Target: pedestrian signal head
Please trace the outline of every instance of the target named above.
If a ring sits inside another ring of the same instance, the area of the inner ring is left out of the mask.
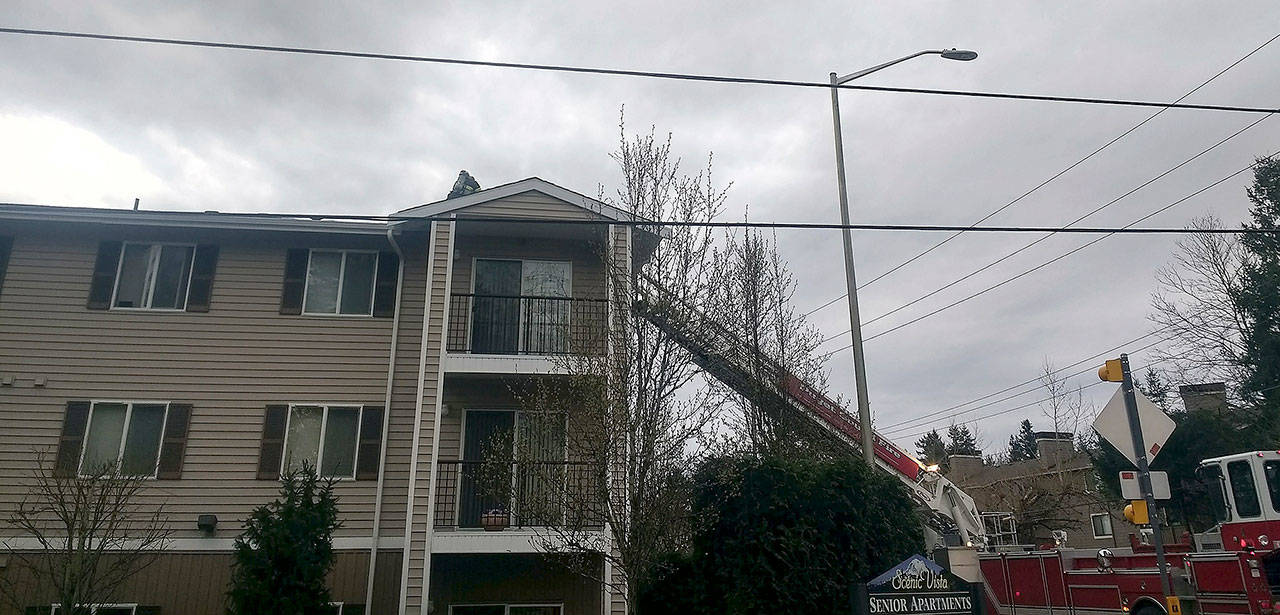
[[[1098,373],[1099,377],[1102,381],[1115,382],[1123,382],[1123,374],[1121,360],[1117,359],[1112,360],[1107,360],[1104,366],[1100,367]]]

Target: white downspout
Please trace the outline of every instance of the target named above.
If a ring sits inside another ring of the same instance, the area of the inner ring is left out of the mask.
[[[405,257],[394,237],[394,229],[387,229],[387,239],[399,259],[397,283],[393,317],[385,395],[384,400],[384,411],[381,437],[378,478],[375,493],[374,511],[365,601],[366,611],[370,610],[372,605],[380,529],[388,438],[388,432],[391,412],[392,394],[396,361],[402,291],[404,285]]]

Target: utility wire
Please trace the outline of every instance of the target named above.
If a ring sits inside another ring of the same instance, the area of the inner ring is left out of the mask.
[[[1259,124],[1271,116],[1263,116],[1256,121],[1249,123],[1228,136],[1170,168],[1109,201],[1076,218],[1064,226],[1069,227],[1092,216],[1176,171]],[[862,323],[864,326],[879,321],[957,285],[1047,240],[1055,234],[1051,233],[1043,236],[1004,255],[991,262],[952,281]],[[827,338],[824,342],[849,333],[849,329]]]
[[[53,30],[0,27],[0,33],[39,36],[157,44],[209,48],[301,54],[325,56],[503,68],[707,82],[831,89],[835,88],[852,90],[1000,99],[1147,107],[1161,107],[1213,111],[1280,114],[1280,108],[1270,108],[1224,105],[1172,103],[1135,100],[931,89],[844,84],[833,86],[828,82],[820,82],[633,70],[563,65],[488,61],[467,59],[286,46],[220,42],[189,39],[132,36]]]
[[[1082,158],[1057,172],[1017,197],[975,221],[971,226],[976,226],[997,215],[1033,194],[1095,156],[1164,113],[1170,108],[1166,106],[1114,137]],[[862,284],[857,287],[859,291],[909,265],[963,234],[962,229]],[[1174,105],[1181,102],[1261,50],[1280,37],[1278,33],[1193,88],[1175,100]],[[805,313],[806,317],[848,296],[847,292]]]
[[[978,421],[1012,412],[1045,402],[1051,401],[1054,397],[1048,397],[1043,399],[1033,402],[995,412],[970,420],[957,423],[959,425],[972,425],[978,422]],[[934,429],[926,430],[902,436],[897,436],[897,438],[904,438],[908,439],[917,437],[928,433]],[[1080,387],[1076,391],[1092,388],[1109,382],[1100,380]],[[1261,393],[1273,390],[1280,389],[1280,383],[1255,391],[1255,393]],[[1149,368],[1162,362],[1163,361],[1154,361],[1143,366],[1130,370],[1133,371],[1138,371]]]
[[[865,341],[870,341],[916,323],[1015,281],[1098,243],[1108,238],[1112,234],[1105,234],[1054,258],[981,290],[915,318],[868,337]],[[1254,168],[1256,164],[1251,164],[1209,184],[1122,227],[1129,228],[1207,191],[1233,178]],[[851,344],[831,352],[837,352],[851,347]],[[1270,156],[1280,155],[1280,150]]]
[[[1119,234],[1164,234],[1187,235],[1210,234],[1233,235],[1277,234],[1280,229],[1248,228],[1220,228],[1208,229],[1161,227],[1055,227],[1001,226],[971,227],[954,225],[896,224],[854,224],[785,222],[711,221],[577,219],[526,219],[495,217],[435,216],[424,217],[398,216],[246,212],[230,212],[214,213],[173,210],[146,210],[136,212],[132,210],[105,208],[66,207],[17,203],[0,203],[0,207],[52,209],[97,214],[104,212],[118,212],[122,220],[134,215],[143,216],[149,214],[190,216],[194,219],[205,216],[275,219],[287,219],[318,222],[333,221],[397,222],[404,223],[415,221],[544,225],[625,226],[643,228],[681,227],[740,228],[817,230],[840,230],[847,229],[867,231],[912,232],[947,232],[965,228],[971,232],[1020,233]],[[10,213],[24,214],[29,218],[32,212],[0,210],[0,218]]]
[[[938,418],[934,418],[950,409],[935,412],[899,422],[884,428],[882,432],[899,432],[920,428],[925,425],[935,424],[952,421],[958,417],[980,409],[992,406],[1037,391],[1038,387],[1011,395]],[[1040,381],[1045,375],[1056,375],[1092,360],[1106,355],[1111,352],[1128,346],[1131,341],[1094,356],[1090,358],[1040,376],[1030,381],[1022,383],[1018,386]],[[1154,341],[1139,348],[1131,350],[1129,354],[1145,351],[1169,340],[1175,336],[1169,336]],[[1096,371],[1096,366],[1089,366],[1061,377],[1065,380],[1090,372]],[[1136,339],[1140,340],[1155,333],[1151,333]]]
[[[953,411],[977,403],[1022,387],[1031,384],[1039,383],[1045,376],[1056,375],[1084,364],[1109,355],[1114,352],[1128,347],[1135,343],[1155,335],[1160,332],[1150,332],[1088,357],[1047,373],[1043,373],[1019,383],[989,394],[930,413],[888,425],[882,429],[889,430]],[[1038,389],[1033,388],[1014,395],[997,400],[996,403],[1033,392]],[[949,416],[956,416],[984,406],[977,406]],[[1159,340],[1161,342],[1166,341],[1172,337]]]

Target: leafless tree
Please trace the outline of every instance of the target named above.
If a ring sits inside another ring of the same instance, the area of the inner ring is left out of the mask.
[[[762,386],[772,386],[765,381],[776,377],[775,370],[780,367],[819,391],[826,391],[826,373],[821,358],[814,352],[822,340],[819,331],[796,312],[792,302],[797,282],[779,251],[776,237],[748,229],[740,233],[730,233],[712,256],[719,264],[713,286],[716,293],[714,316],[719,324],[729,330],[750,352],[748,356],[754,382]],[[718,393],[731,446],[756,452],[785,451],[808,445],[813,439],[806,419],[759,404],[760,395],[746,396],[715,379],[707,378],[712,393]]]
[[[1042,366],[1042,371],[1039,380],[1047,395],[1045,400],[1039,404],[1041,412],[1049,421],[1053,431],[1059,433],[1070,433],[1077,437],[1083,429],[1087,429],[1090,421],[1093,417],[1093,406],[1083,397],[1081,386],[1072,388],[1065,377],[1058,372],[1046,357]]]
[[[128,579],[154,562],[171,533],[164,524],[163,506],[144,506],[137,501],[146,484],[146,478],[120,475],[113,464],[78,474],[55,471],[44,452],[38,452],[28,494],[3,521],[17,535],[3,540],[10,560],[7,569],[0,577],[0,597],[19,611],[32,604],[72,605],[63,613],[76,613],[76,607],[113,602],[117,592]]]
[[[1168,363],[1178,379],[1187,382],[1225,382],[1234,396],[1238,396],[1238,385],[1244,380],[1242,334],[1250,322],[1239,302],[1243,251],[1237,236],[1229,234],[1195,234],[1180,240],[1172,262],[1157,272],[1158,289],[1152,297],[1150,318],[1160,336],[1169,338],[1169,343],[1155,348],[1152,353],[1156,360]],[[1194,219],[1188,228],[1201,229],[1223,229],[1223,221],[1213,216]]]
[[[627,261],[621,229],[599,247],[607,274],[610,323],[599,328],[602,344],[582,343],[582,348],[603,347],[604,352],[571,354],[558,359],[560,376],[546,377],[515,391],[522,413],[515,439],[514,509],[543,528],[538,537],[541,549],[561,562],[581,563],[580,572],[600,576],[599,557],[613,573],[601,580],[626,597],[634,610],[636,594],[662,556],[687,546],[689,481],[716,410],[714,395],[696,382],[701,370],[678,340],[633,308],[640,292],[654,301],[714,313],[719,262],[713,256],[717,238],[712,228],[693,225],[633,229],[631,254],[648,253],[646,261],[634,270]],[[671,154],[670,138],[657,140],[653,133],[628,138],[624,130],[616,159],[625,181],[615,195],[601,195],[601,199],[648,220],[711,222],[722,210],[726,191],[713,183],[710,160],[704,170],[691,176],[680,172],[680,161]]]

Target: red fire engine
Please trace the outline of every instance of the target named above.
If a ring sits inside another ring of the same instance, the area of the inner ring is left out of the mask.
[[[1273,615],[1273,592],[1280,593],[1280,554],[1273,545],[1273,538],[1280,538],[1280,451],[1242,453],[1203,461],[1199,470],[1219,518],[1220,545],[1201,540],[1199,550],[1189,536],[1180,543],[1166,545],[1172,588],[1183,612],[1210,615]],[[1031,615],[1125,613],[1140,615],[1162,615],[1169,612],[1157,570],[1154,548],[1131,539],[1132,547],[1094,550],[1064,548],[1042,551],[988,553],[980,555],[980,568],[985,583],[989,615]]]

